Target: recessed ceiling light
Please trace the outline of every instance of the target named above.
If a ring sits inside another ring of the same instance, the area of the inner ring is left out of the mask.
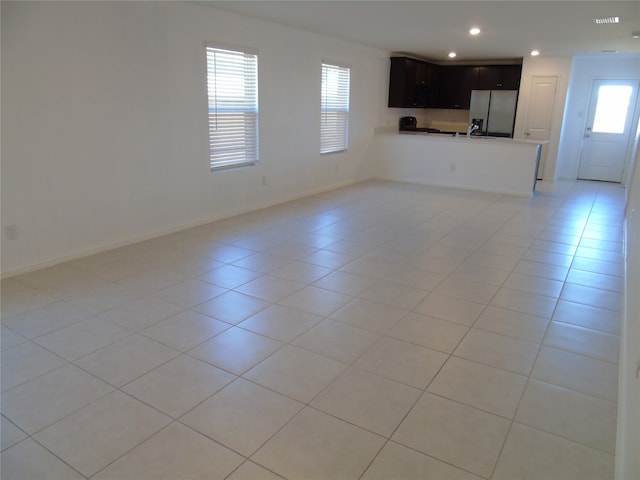
[[[448,55],[449,58],[454,58],[456,57],[456,53],[454,52],[450,52]]]
[[[631,33],[632,38],[636,39],[640,39],[640,31],[635,31]]]
[[[469,32],[472,35],[478,35],[481,31],[478,27],[474,27],[470,29]]]
[[[530,53],[531,56],[537,56],[541,53],[537,50],[532,50]]]
[[[593,19],[594,23],[599,24],[597,25],[604,24],[616,24],[620,22],[620,21],[619,17],[615,16],[610,16],[608,17],[601,17],[595,18]]]

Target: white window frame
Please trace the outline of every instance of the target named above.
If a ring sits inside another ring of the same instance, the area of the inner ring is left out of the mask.
[[[349,138],[350,85],[351,67],[334,62],[323,60],[322,63],[321,112],[320,147],[321,155],[347,151]]]
[[[256,165],[259,155],[258,124],[258,50],[206,43],[205,48],[206,54],[208,137],[209,164],[212,171]]]

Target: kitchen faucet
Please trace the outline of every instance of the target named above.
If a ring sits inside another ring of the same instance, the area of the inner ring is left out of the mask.
[[[472,123],[467,128],[466,134],[469,139],[471,135],[471,133],[480,128],[478,124]]]

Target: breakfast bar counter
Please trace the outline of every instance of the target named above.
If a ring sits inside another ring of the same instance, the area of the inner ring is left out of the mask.
[[[425,184],[524,196],[530,196],[534,190],[542,145],[547,142],[521,139],[479,136],[468,137],[462,133],[458,136],[417,132],[383,132],[376,133],[374,140],[374,150],[377,162],[377,177],[386,180]]]

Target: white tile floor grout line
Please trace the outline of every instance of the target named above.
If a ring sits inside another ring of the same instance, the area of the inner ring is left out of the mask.
[[[620,295],[621,236],[623,189],[596,182],[541,182],[531,198],[377,181],[339,189],[2,280],[2,474],[8,478],[30,478],[43,469],[67,478],[135,478],[153,465],[178,478],[193,467],[207,472],[208,478],[384,478],[422,474],[503,480],[511,478],[612,478],[617,375],[615,299]],[[112,427],[125,420],[133,430],[127,434]],[[245,385],[257,398],[236,397]],[[548,390],[557,400],[549,405],[540,395]],[[98,395],[95,384],[108,389]]]

